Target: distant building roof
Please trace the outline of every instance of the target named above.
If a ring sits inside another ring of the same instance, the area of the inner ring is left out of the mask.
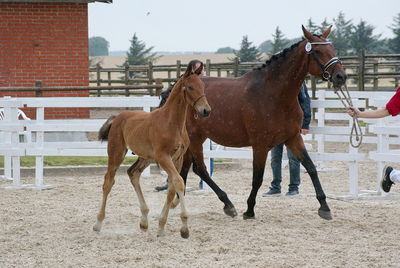
[[[0,2],[20,2],[20,3],[24,2],[28,2],[33,3],[31,2],[36,2],[61,3],[86,3],[97,2],[112,3],[112,0],[0,0]]]

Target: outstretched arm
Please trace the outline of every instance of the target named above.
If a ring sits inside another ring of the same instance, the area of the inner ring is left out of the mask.
[[[362,118],[382,118],[390,115],[387,109],[385,108],[380,108],[376,110],[360,111],[357,107],[349,106],[347,108],[347,112],[351,117]]]

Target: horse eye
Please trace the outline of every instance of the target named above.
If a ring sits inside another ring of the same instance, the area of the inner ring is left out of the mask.
[[[193,87],[189,86],[188,87],[187,86],[188,90],[193,90]]]

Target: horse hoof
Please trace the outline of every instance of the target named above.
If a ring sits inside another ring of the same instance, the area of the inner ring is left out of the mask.
[[[101,222],[97,222],[93,227],[93,231],[98,232],[100,232],[102,225],[102,223]]]
[[[181,237],[185,239],[189,238],[189,230],[186,228],[182,228],[180,232],[181,233]]]
[[[145,232],[148,230],[148,226],[149,225],[145,224],[140,223],[140,229]]]
[[[234,206],[228,207],[229,206],[224,206],[224,213],[229,216],[232,217],[234,217],[238,215],[238,214]]]
[[[322,218],[326,220],[332,220],[332,216],[330,211],[326,211],[319,209],[318,211],[318,215]]]
[[[253,214],[252,216],[250,213],[246,212],[244,213],[243,214],[243,218],[244,220],[251,219],[255,219],[255,215]]]

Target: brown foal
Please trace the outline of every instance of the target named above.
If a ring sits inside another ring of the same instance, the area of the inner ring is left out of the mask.
[[[168,174],[169,187],[166,200],[160,216],[158,236],[163,235],[168,213],[175,194],[180,197],[182,226],[180,231],[183,238],[189,238],[189,231],[187,222],[188,216],[185,204],[184,189],[184,182],[179,173],[183,160],[183,156],[189,145],[189,139],[185,124],[188,105],[192,106],[196,112],[197,116],[207,117],[211,110],[204,93],[204,84],[199,77],[199,73],[202,69],[202,65],[194,73],[190,66],[175,85],[165,105],[159,109],[149,113],[141,111],[124,111],[117,116],[110,117],[99,130],[99,139],[108,141],[108,167],[104,179],[102,204],[97,218],[97,222],[92,229],[100,232],[104,220],[107,197],[115,181],[114,179],[116,171],[122,162],[129,147],[138,157],[137,161],[129,168],[127,172],[138,197],[141,213],[140,228],[145,231],[148,229],[148,216],[149,209],[145,201],[141,188],[139,178],[144,169],[155,159]]]

